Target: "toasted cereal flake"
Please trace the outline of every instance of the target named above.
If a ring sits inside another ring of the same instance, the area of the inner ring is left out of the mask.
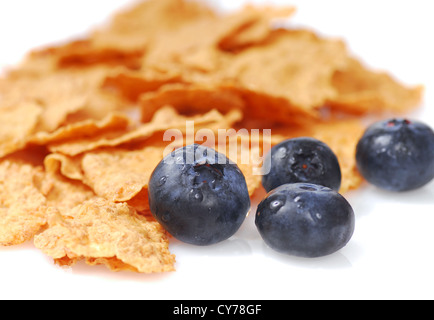
[[[255,174],[254,167],[250,164],[239,164],[238,166],[241,171],[245,177],[248,190],[250,196],[252,197],[257,190],[262,187],[262,176]]]
[[[345,193],[348,191],[356,189],[361,185],[364,180],[357,168],[356,159],[355,157],[357,144],[359,140],[362,136],[366,128],[360,120],[342,120],[338,121],[333,121],[315,126],[312,136],[328,144],[335,153],[338,158],[341,167],[342,175],[342,182],[340,192]]]
[[[107,77],[103,85],[106,89],[110,89],[126,99],[133,102],[137,101],[140,96],[145,93],[155,91],[164,85],[172,83],[181,83],[185,80],[179,75],[159,75],[155,74],[147,75],[142,73],[127,71],[129,72],[124,71]]]
[[[226,90],[230,90],[238,95],[243,100],[245,105],[244,116],[244,120],[255,121],[270,124],[269,128],[275,124],[286,124],[290,125],[297,124],[307,124],[318,120],[319,116],[316,111],[300,108],[295,106],[285,98],[271,95],[265,92],[261,92],[241,87],[235,84],[233,85],[226,85]]]
[[[58,214],[50,219],[48,229],[35,237],[35,246],[51,257],[60,265],[72,265],[83,258],[89,265],[105,264],[113,271],[127,270],[142,273],[149,273],[174,271],[175,256],[170,253],[168,247],[168,239],[164,230],[158,223],[138,214],[135,210],[124,203],[113,203],[104,199],[94,199],[77,206],[65,214]]]
[[[175,31],[186,25],[190,24],[197,19],[205,19],[214,17],[215,15],[212,11],[201,3],[192,1],[176,0],[150,0],[148,1],[143,1],[124,11],[114,16],[108,28],[99,30],[92,35],[91,39],[97,47],[122,49],[124,51],[141,49],[146,48],[163,34]]]
[[[130,200],[126,201],[126,203],[138,211],[141,215],[152,216],[150,209],[148,193],[148,187],[146,186],[137,194]]]
[[[241,47],[254,42],[262,40],[271,29],[270,22],[273,18],[290,16],[294,12],[294,8],[270,9],[269,7],[261,8],[256,8],[252,6],[247,6],[243,10],[230,14],[211,16],[195,20],[169,33],[162,33],[150,47],[149,53],[145,57],[144,68],[155,65],[174,57],[181,58],[188,56],[192,54],[196,56],[196,52],[209,48],[213,48],[217,49],[220,47],[228,51]]]
[[[285,7],[279,8],[246,6],[243,10],[230,14],[200,16],[175,30],[159,34],[149,46],[148,51],[144,58],[141,72],[146,72],[150,70],[155,70],[167,75],[182,75],[182,78],[188,82],[201,83],[215,77],[221,69],[225,68],[227,63],[232,57],[228,52],[239,50],[264,40],[272,30],[271,23],[275,18],[286,18],[292,15],[294,11],[294,7]]]
[[[215,130],[229,127],[234,123],[240,120],[242,116],[240,112],[236,110],[232,111],[225,115],[223,115],[213,109],[205,114],[191,117],[187,117],[180,115],[171,107],[165,107],[158,110],[151,121],[143,124],[127,132],[123,130],[106,133],[89,137],[51,144],[49,146],[49,150],[54,153],[60,153],[65,155],[74,156],[100,148],[105,147],[114,147],[140,140],[143,141],[151,137],[157,133],[161,133],[169,129],[177,129],[182,132],[186,132],[186,121],[194,121],[196,128],[202,128],[204,127]]]
[[[86,113],[93,115],[101,115],[101,118],[105,116],[110,112],[119,108],[119,103],[114,96],[104,91],[100,90],[101,85],[107,74],[109,69],[105,68],[90,68],[83,70],[64,70],[35,76],[21,75],[16,76],[12,73],[0,86],[0,93],[3,105],[13,106],[25,101],[30,101],[36,103],[41,106],[43,110],[37,130],[51,132],[55,130],[59,127],[66,121],[68,116],[86,110]]]
[[[331,83],[333,73],[347,63],[347,49],[342,41],[321,38],[311,32],[304,30],[276,30],[269,33],[265,40],[222,60],[214,66],[200,66],[184,61],[192,56],[196,62],[196,54],[206,53],[204,61],[216,61],[209,58],[215,51],[200,47],[179,59],[183,68],[187,64],[190,69],[180,70],[186,82],[163,85],[158,90],[147,92],[140,97],[143,121],[148,121],[156,110],[166,104],[172,105],[182,113],[189,112],[205,112],[211,108],[216,108],[223,113],[230,109],[239,109],[244,111],[245,117],[268,120],[284,123],[302,122],[306,117],[310,121],[317,117],[317,109],[323,106],[327,100],[335,96],[337,92]],[[189,71],[194,65],[200,72],[193,73]]]
[[[0,246],[6,246],[17,245],[25,242],[31,239],[46,223],[46,199],[36,187],[33,180],[35,176],[40,173],[41,169],[30,165],[21,163],[14,161],[7,160],[0,163]]]
[[[273,30],[272,25],[273,20],[278,19],[286,19],[292,16],[296,11],[294,7],[273,7],[269,6],[257,7],[251,5],[247,5],[239,13],[234,15],[241,21],[244,19],[244,23],[234,29],[234,33],[229,34],[219,42],[219,48],[225,51],[230,51],[235,52],[252,45],[257,44],[266,39]]]
[[[132,199],[137,195],[145,188],[147,188],[150,177],[154,169],[163,158],[163,148],[153,147],[148,147],[141,150],[130,151],[118,149],[110,149],[89,153],[84,156],[82,162],[82,168],[84,173],[84,177],[83,181],[94,190],[97,195],[115,202],[124,202]]]
[[[119,113],[109,113],[106,117],[99,121],[94,119],[89,119],[63,126],[51,133],[45,132],[37,132],[29,141],[36,144],[43,145],[51,143],[58,143],[62,141],[69,141],[91,136],[100,135],[113,131],[126,130],[131,122],[127,116]]]
[[[120,48],[113,47],[109,48],[97,46],[91,39],[83,39],[32,51],[19,66],[19,68],[12,70],[11,74],[15,76],[39,76],[57,72],[61,69],[68,69],[71,71],[76,71],[73,69],[90,69],[96,67],[104,67],[108,68],[121,67],[132,69],[136,69],[140,68],[144,50],[124,50]]]
[[[8,154],[12,153],[25,147],[27,143],[28,137],[33,131],[37,125],[43,109],[33,102],[25,102],[14,106],[0,108],[0,157],[3,157]]]
[[[180,113],[188,114],[195,113],[205,113],[215,109],[221,112],[226,113],[232,110],[243,110],[245,106],[244,101],[235,93],[229,90],[215,86],[203,85],[199,84],[195,85],[175,84],[170,84],[164,86],[157,91],[144,94],[140,99],[142,115],[142,121],[149,121],[157,110],[166,105],[172,106]]]
[[[47,173],[56,174],[58,173],[70,179],[75,180],[83,180],[83,175],[81,167],[82,156],[70,157],[60,154],[53,153],[46,156],[44,160],[45,169]]]
[[[52,207],[63,213],[88,200],[96,197],[95,193],[89,188],[81,182],[68,179],[64,177],[58,172],[43,172],[36,177],[36,181],[39,189],[46,199],[47,206]]]
[[[331,84],[332,76],[336,70],[345,66],[347,59],[347,52],[346,47],[342,41],[326,39],[321,38],[311,32],[304,30],[275,30],[263,44],[249,48],[236,55],[229,66],[223,71],[227,77],[236,80],[243,88],[258,93],[262,93],[272,97],[286,99],[295,109],[308,110],[322,106],[327,99],[335,95],[335,91]]]
[[[337,96],[329,101],[329,105],[339,110],[351,113],[374,113],[389,112],[402,113],[407,112],[418,106],[421,102],[423,90],[422,86],[414,87],[407,87],[401,84],[390,75],[386,73],[376,72],[372,71],[367,68],[358,60],[352,58],[346,67],[336,71],[332,80],[332,84],[337,91]]]
[[[62,46],[49,48],[45,50],[56,57],[57,63],[57,67],[62,68],[78,68],[89,67],[97,65],[118,66],[124,66],[130,69],[139,69],[141,66],[141,60],[145,50],[127,50],[119,49],[114,47],[108,48],[97,47],[90,39],[86,40],[75,41]]]

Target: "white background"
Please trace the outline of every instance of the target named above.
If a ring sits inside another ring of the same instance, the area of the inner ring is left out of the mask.
[[[231,239],[214,247],[199,248],[174,242],[170,248],[177,256],[176,273],[149,275],[127,273],[111,273],[104,267],[89,267],[81,263],[71,269],[63,269],[53,265],[52,260],[34,248],[31,243],[11,248],[0,248],[0,299],[324,299],[434,299],[434,182],[420,190],[401,194],[388,193],[368,185],[347,195],[356,213],[356,231],[352,240],[343,250],[330,256],[311,260],[284,256],[273,252],[264,245],[254,226],[254,211],[248,218],[239,232]],[[344,38],[351,50],[371,66],[392,72],[397,78],[409,84],[424,84],[426,88],[425,100],[420,110],[411,116],[423,120],[434,127],[434,18],[434,2],[429,0],[393,1],[304,0],[276,1],[266,3],[293,4],[299,8],[292,24],[314,29],[324,35]],[[35,47],[76,37],[107,20],[113,11],[131,2],[118,0],[93,1],[85,0],[16,0],[0,2],[0,69],[17,63],[27,51]],[[233,9],[242,5],[245,1],[211,1],[226,9]],[[267,1],[253,1],[260,4]]]

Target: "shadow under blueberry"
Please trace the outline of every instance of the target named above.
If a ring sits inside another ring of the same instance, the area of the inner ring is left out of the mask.
[[[353,265],[351,261],[358,260],[356,259],[361,256],[362,252],[361,248],[355,243],[349,243],[345,249],[334,253],[330,255],[316,258],[307,258],[292,256],[275,251],[263,243],[262,246],[262,250],[265,257],[269,257],[278,262],[286,264],[289,266],[293,266],[301,268],[318,269],[328,269],[330,270],[351,268]],[[347,256],[347,252],[351,251],[351,260]]]
[[[390,203],[390,205],[395,205],[399,204],[408,205],[421,206],[432,205],[434,209],[434,181],[427,185],[416,190],[403,192],[394,192],[381,189],[372,185],[366,185],[362,188],[356,191],[352,191],[345,195],[347,199],[353,207],[355,214],[357,224],[357,219],[359,219],[376,212],[376,206],[380,203]]]
[[[252,254],[252,249],[248,242],[245,240],[236,236],[234,236],[226,240],[219,243],[208,246],[197,246],[183,243],[175,239],[171,241],[170,249],[176,255],[178,251],[182,250],[182,255],[209,256],[214,256],[226,257],[248,255]]]
[[[376,192],[378,196],[388,201],[391,201],[397,203],[428,205],[430,204],[434,206],[434,181],[423,187],[416,190],[409,191],[403,192],[393,192],[376,188],[375,192]]]

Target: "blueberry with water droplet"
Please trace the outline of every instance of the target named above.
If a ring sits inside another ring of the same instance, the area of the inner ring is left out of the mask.
[[[312,184],[297,183],[283,185],[271,191],[259,205],[257,209],[255,223],[260,234],[268,246],[279,252],[302,257],[317,257],[329,255],[343,248],[350,240],[353,234],[355,226],[355,216],[352,208],[345,198],[332,189]]]
[[[281,185],[289,183],[311,183],[326,186],[339,192],[342,177],[340,166],[337,158],[333,151],[324,143],[314,138],[301,137],[287,140],[275,146],[266,157],[264,168],[270,171],[265,173],[261,181],[267,193]]]
[[[418,121],[410,121],[406,119],[390,119],[392,120],[380,121],[375,123],[368,128],[358,143],[356,156],[357,166],[360,172],[368,182],[381,188],[392,191],[407,191],[417,189],[429,183],[434,177],[434,133],[432,129],[425,124]]]
[[[227,239],[236,233],[245,219],[250,207],[250,199],[245,179],[237,165],[215,150],[194,144],[174,151],[159,163],[152,174],[149,184],[149,202],[152,214],[163,226],[168,232],[180,241],[196,245],[211,245]]]

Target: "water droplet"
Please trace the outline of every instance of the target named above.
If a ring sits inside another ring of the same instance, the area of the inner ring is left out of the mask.
[[[392,136],[390,135],[383,135],[374,139],[373,143],[377,146],[382,148],[386,148],[390,145],[392,140]]]
[[[275,200],[271,202],[270,203],[270,208],[271,210],[276,212],[283,206],[283,202],[279,200]]]
[[[210,184],[211,188],[214,189],[216,188],[216,180],[212,180]]]
[[[203,200],[203,196],[202,192],[201,192],[198,190],[192,189],[190,193],[190,199],[196,201],[201,202]]]
[[[162,176],[164,177],[161,177],[158,184],[160,187],[164,185],[167,181],[167,177],[166,176]]]
[[[270,204],[270,208],[272,209],[275,209],[281,206],[282,206],[282,202],[278,200],[274,200],[276,201],[272,201]]]
[[[302,200],[301,197],[302,196],[298,196],[294,198],[294,202],[297,203],[297,208],[299,209],[303,209],[304,207],[304,203],[300,201]]]
[[[281,158],[282,158],[282,159],[286,157],[286,153],[287,151],[285,147],[280,147],[282,148],[279,148],[276,154],[276,157]]]

